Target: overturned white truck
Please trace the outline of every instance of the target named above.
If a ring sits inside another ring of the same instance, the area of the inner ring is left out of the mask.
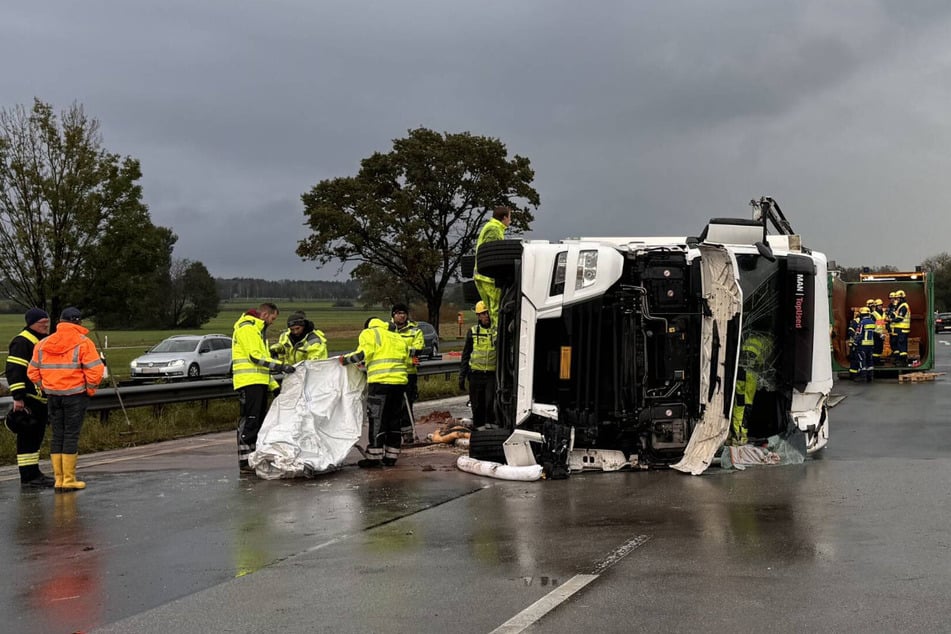
[[[507,240],[485,244],[477,255],[479,271],[494,278],[502,291],[497,348],[497,428],[473,433],[470,456],[500,462],[526,451],[525,439],[532,439],[532,453],[551,478],[565,477],[573,470],[669,466],[694,475],[705,471],[722,446],[782,435],[808,453],[824,448],[828,440],[827,401],[832,385],[825,255],[805,248],[772,198],[753,200],[753,219],[713,218],[697,238],[584,238],[553,242]]]

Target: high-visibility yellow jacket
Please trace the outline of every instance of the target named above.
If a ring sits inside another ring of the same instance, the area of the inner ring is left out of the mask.
[[[895,317],[894,328],[896,332],[901,332],[906,333],[910,331],[911,323],[911,313],[909,305],[905,301],[901,301],[898,306],[895,312]]]
[[[48,396],[69,396],[86,393],[92,397],[104,374],[104,364],[93,342],[85,336],[90,331],[81,325],[68,322],[59,322],[56,332],[36,343],[26,375]]]
[[[366,369],[368,383],[375,383],[393,385],[404,385],[408,383],[407,372],[407,365],[410,361],[407,347],[402,337],[398,334],[389,330],[386,322],[379,319],[372,319],[359,337],[357,350],[344,356],[345,361],[352,363],[364,362]]]
[[[260,384],[267,385],[272,389],[276,389],[279,385],[271,378],[270,371],[280,369],[281,362],[271,357],[264,338],[265,322],[257,316],[250,313],[245,313],[234,323],[232,349],[232,362],[233,386],[235,390],[251,385]]]
[[[463,376],[467,376],[470,371],[485,372],[495,371],[496,365],[496,340],[497,334],[495,328],[491,326],[485,327],[480,323],[471,327],[467,335],[462,354],[460,372]]]
[[[476,247],[476,262],[475,266],[474,279],[486,281],[493,281],[493,278],[480,274],[478,266],[478,253],[481,246],[485,243],[504,239],[505,235],[506,225],[502,222],[494,218],[490,218],[480,231]]]
[[[419,355],[419,353],[425,345],[423,332],[419,328],[417,322],[408,320],[401,329],[394,322],[390,321],[390,328],[402,337],[409,351],[409,356],[411,360]],[[408,374],[417,374],[418,370],[416,364],[411,362],[407,368]]]
[[[314,329],[304,333],[301,339],[296,342],[292,341],[290,328],[280,334],[277,344],[271,345],[270,350],[274,357],[286,364],[293,364],[307,360],[327,359],[328,355],[326,337],[322,331]]]

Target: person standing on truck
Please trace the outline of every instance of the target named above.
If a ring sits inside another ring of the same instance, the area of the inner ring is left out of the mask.
[[[26,327],[9,343],[5,374],[13,402],[11,413],[7,418],[6,425],[16,436],[16,451],[21,487],[28,488],[53,488],[54,479],[42,473],[39,467],[39,451],[43,442],[48,421],[46,398],[38,392],[33,382],[28,379],[27,372],[35,345],[49,334],[50,320],[48,313],[40,308],[30,308],[25,314]]]
[[[506,230],[511,222],[512,209],[505,206],[499,206],[494,209],[492,218],[487,221],[480,230],[476,247],[476,260],[473,278],[480,296],[488,308],[493,323],[497,323],[501,292],[495,284],[494,279],[480,273],[478,264],[479,250],[485,243],[504,239]]]
[[[339,357],[340,363],[344,365],[361,363],[365,365],[368,385],[367,408],[369,426],[366,456],[357,463],[360,468],[377,468],[383,466],[395,466],[401,451],[402,440],[401,425],[404,402],[404,393],[407,382],[407,365],[409,361],[409,351],[403,338],[395,332],[389,330],[387,323],[377,318],[371,318],[359,337],[357,350]]]
[[[76,466],[78,455],[78,442],[89,400],[103,377],[105,366],[93,342],[85,336],[90,332],[83,325],[79,308],[69,307],[62,311],[55,332],[37,343],[34,348],[27,375],[48,398],[48,412],[52,430],[50,452],[55,478],[55,492],[62,493],[85,489],[85,483],[76,479]]]
[[[390,330],[400,335],[403,339],[409,351],[410,362],[407,366],[407,385],[405,391],[404,405],[401,410],[401,430],[404,445],[414,443],[413,407],[419,396],[418,383],[418,355],[425,345],[423,333],[416,322],[409,319],[409,307],[404,303],[397,303],[392,306],[391,315]]]
[[[292,374],[295,370],[293,365],[285,364],[271,357],[266,341],[265,329],[274,322],[280,313],[278,307],[274,303],[264,302],[256,309],[249,309],[234,323],[232,346],[232,377],[234,389],[239,392],[240,411],[237,432],[239,467],[240,472],[254,472],[248,463],[248,458],[256,447],[256,441],[268,407],[268,390],[278,390],[278,384],[271,376],[271,370]]]
[[[497,334],[485,302],[481,301],[476,304],[474,311],[477,315],[478,323],[471,327],[467,334],[462,354],[459,376],[459,389],[465,391],[467,378],[469,385],[469,394],[473,417],[473,427],[477,430],[495,426],[494,403],[496,388],[496,379],[495,375],[497,354],[496,348]]]
[[[315,324],[307,319],[305,312],[297,311],[290,315],[287,321],[288,328],[280,334],[278,342],[272,345],[269,349],[274,358],[286,364],[295,364],[302,361],[326,359],[328,355],[326,337],[322,331],[315,329]]]
[[[850,373],[853,380],[863,382],[871,382],[873,378],[873,353],[876,335],[876,323],[867,307],[861,307],[860,312],[860,319],[853,340],[853,353],[856,360],[853,367],[857,367],[856,373],[850,368]]]
[[[874,305],[872,311],[872,316],[875,321],[876,325],[875,331],[876,333],[873,352],[873,366],[883,364],[882,356],[884,347],[884,342],[886,334],[886,321],[885,310],[882,299],[879,298],[874,300]]]
[[[894,328],[896,335],[896,346],[897,350],[893,352],[893,356],[897,355],[897,365],[903,367],[908,365],[908,340],[911,324],[911,311],[906,299],[906,294],[904,290],[895,291],[896,297],[895,322]]]

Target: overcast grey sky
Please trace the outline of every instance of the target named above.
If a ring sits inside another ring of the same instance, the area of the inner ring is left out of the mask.
[[[541,202],[530,237],[548,240],[581,235],[696,235],[711,216],[748,216],[751,197],[774,195],[806,243],[845,265],[890,264],[909,268],[925,257],[951,250],[948,213],[951,85],[951,4],[945,0],[881,0],[778,2],[759,0],[628,2],[381,0],[375,2],[308,0],[171,0],[156,3],[99,0],[36,2],[0,0],[1,106],[30,105],[34,95],[62,110],[75,100],[101,122],[106,148],[142,160],[144,195],[155,223],[170,227],[180,236],[174,256],[203,261],[214,276],[331,279],[337,268],[317,269],[293,253],[305,233],[300,195],[322,179],[356,174],[361,158],[389,149],[414,126],[499,137],[515,153],[531,158]]]

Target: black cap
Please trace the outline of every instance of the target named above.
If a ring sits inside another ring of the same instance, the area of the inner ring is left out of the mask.
[[[391,312],[391,316],[398,312],[403,312],[408,314],[409,312],[408,306],[404,303],[397,303],[392,306]]]
[[[30,326],[39,321],[45,319],[49,319],[49,314],[45,310],[35,307],[29,309],[25,314],[25,321],[27,326]]]
[[[72,323],[77,324],[81,323],[82,319],[81,311],[75,307],[68,307],[63,310],[60,316],[60,320]]]
[[[296,311],[290,315],[287,320],[287,326],[289,327],[298,325],[305,326],[306,318],[306,314],[302,311]]]

